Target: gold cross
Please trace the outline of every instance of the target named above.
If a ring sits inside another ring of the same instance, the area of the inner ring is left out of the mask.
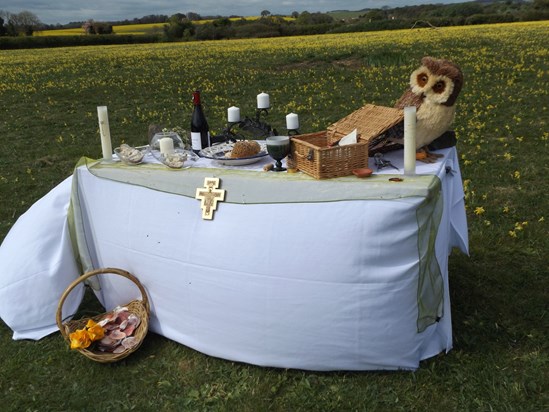
[[[204,188],[197,188],[195,197],[197,200],[201,200],[202,217],[203,219],[212,220],[213,218],[213,212],[217,209],[217,205],[218,201],[224,201],[225,195],[225,189],[218,189],[220,182],[220,178],[205,178],[204,184]]]

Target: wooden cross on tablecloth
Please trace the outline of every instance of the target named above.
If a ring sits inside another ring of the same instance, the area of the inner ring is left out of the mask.
[[[205,178],[204,184],[204,188],[197,188],[195,197],[197,200],[201,200],[202,218],[208,220],[212,220],[214,212],[217,208],[217,203],[220,201],[224,201],[225,195],[225,189],[219,189],[220,179],[218,178]]]

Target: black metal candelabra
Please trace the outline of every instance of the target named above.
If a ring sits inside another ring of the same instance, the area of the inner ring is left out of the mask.
[[[272,127],[267,121],[260,119],[263,113],[265,117],[269,115],[267,108],[256,109],[255,117],[251,118],[245,115],[244,119],[237,122],[228,122],[226,127],[225,127],[220,135],[217,135],[215,140],[218,142],[233,142],[246,139],[239,132],[234,130],[236,126],[241,130],[250,133],[253,137],[253,139],[263,139],[269,136],[278,135],[277,130]]]

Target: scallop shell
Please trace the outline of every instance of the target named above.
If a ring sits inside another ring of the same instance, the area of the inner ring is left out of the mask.
[[[128,162],[133,163],[139,163],[143,160],[144,154],[140,151],[126,144],[122,144],[120,147],[120,155],[124,157]]]
[[[117,354],[119,354],[124,352],[128,349],[121,345],[117,346],[112,352],[112,353]]]
[[[119,324],[126,320],[130,317],[130,313],[127,309],[124,311],[122,311],[118,313],[117,314],[116,322]]]
[[[110,336],[106,336],[99,341],[99,344],[100,348],[104,348],[105,350],[112,349],[119,345],[120,341],[119,339],[114,339]]]
[[[122,346],[126,349],[131,349],[135,347],[138,343],[139,342],[137,338],[135,337],[128,337],[124,339],[123,339],[121,343],[121,347]]]
[[[113,311],[113,313],[117,314],[121,312],[128,311],[129,309],[127,307],[123,306],[117,306]]]
[[[116,318],[116,314],[112,313],[108,313],[97,323],[101,326],[104,327],[110,322],[114,321]]]
[[[138,327],[141,321],[139,317],[133,313],[129,315],[128,320],[129,323],[135,325],[135,327]]]
[[[127,337],[131,336],[134,332],[136,328],[136,326],[132,324],[128,324],[128,325],[123,331],[123,332]]]
[[[107,336],[114,340],[120,340],[125,338],[126,336],[127,335],[123,332],[117,329],[110,331]]]

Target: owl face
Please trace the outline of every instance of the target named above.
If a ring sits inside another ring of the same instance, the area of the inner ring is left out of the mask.
[[[441,104],[449,106],[453,105],[461,89],[463,82],[463,77],[460,69],[452,63],[446,60],[435,59],[425,56],[422,60],[422,66],[414,71],[411,75],[410,80],[410,86],[413,93],[433,103]]]

